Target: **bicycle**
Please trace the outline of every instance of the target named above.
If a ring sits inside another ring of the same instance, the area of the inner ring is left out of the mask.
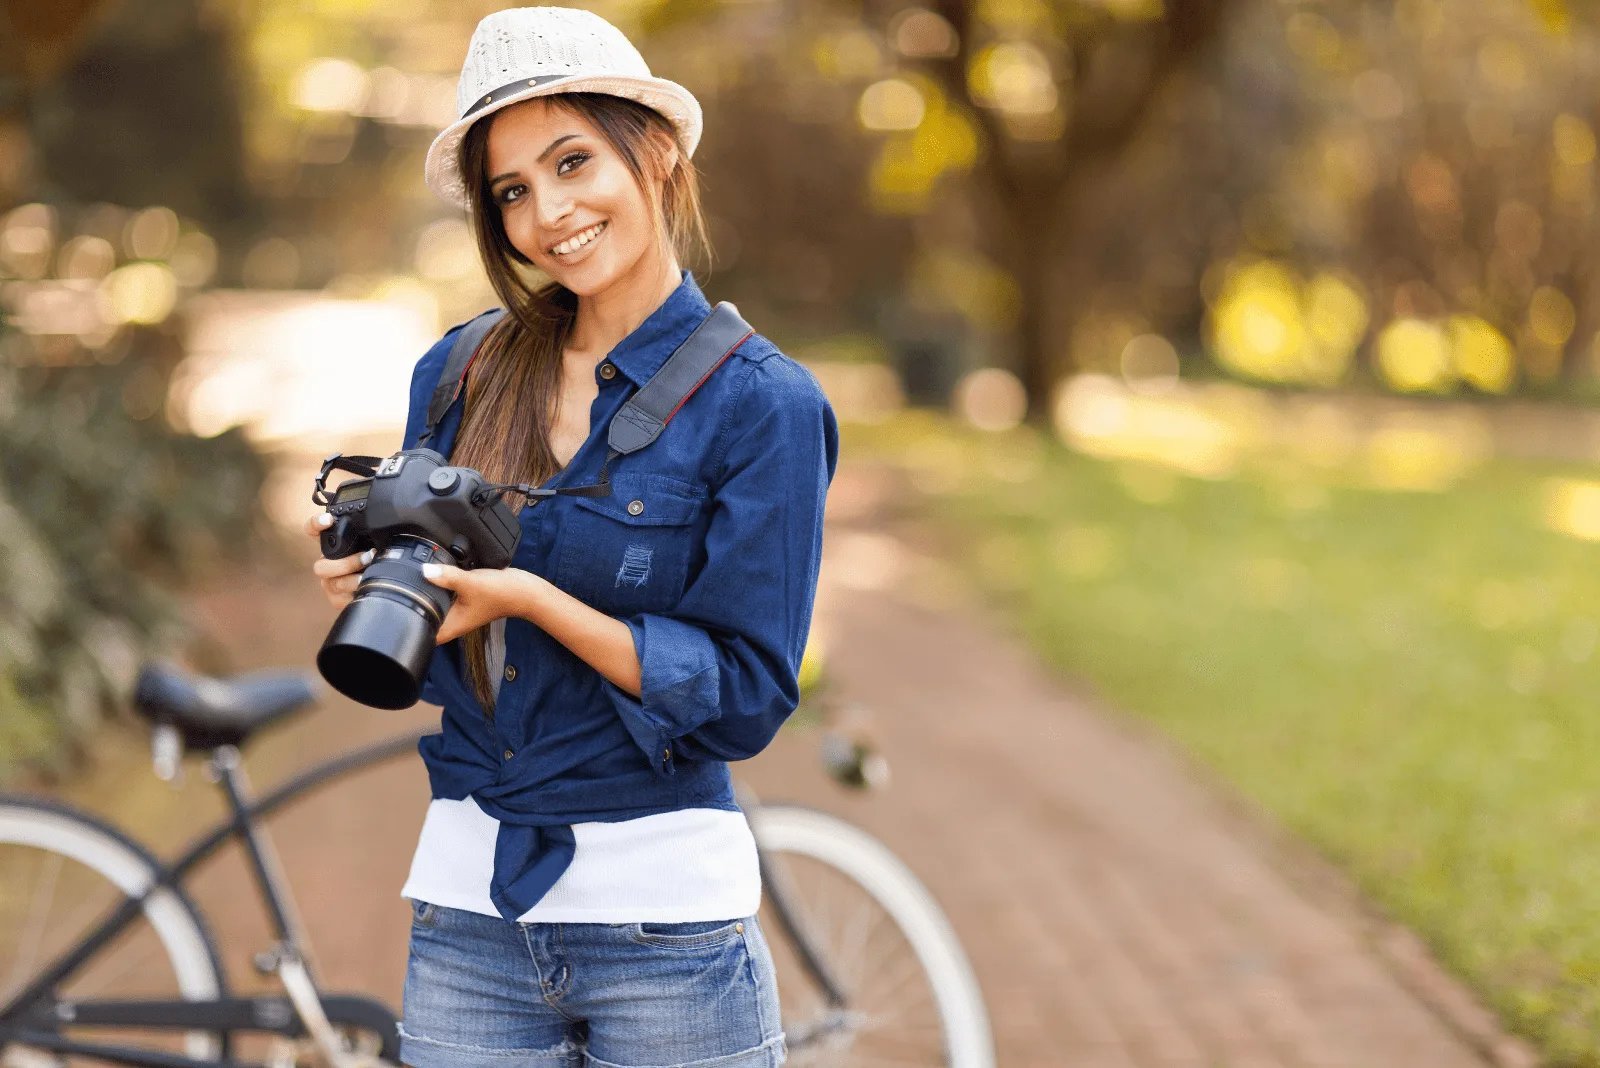
[[[412,731],[328,759],[254,798],[240,752],[255,734],[311,705],[317,683],[298,672],[263,672],[217,681],[156,664],[142,671],[133,705],[151,725],[154,773],[171,781],[186,753],[204,753],[203,771],[226,797],[229,814],[166,862],[112,824],[47,798],[0,793],[0,1068],[59,1068],[77,1058],[145,1068],[376,1068],[397,1063],[396,1015],[386,1004],[359,993],[326,993],[311,972],[288,883],[277,869],[262,820],[289,803],[361,769],[411,754],[426,732]],[[827,813],[798,806],[760,804],[743,788],[739,795],[757,841],[763,884],[762,922],[774,955],[793,1065],[908,1064],[993,1068],[994,1058],[985,1006],[971,967],[946,917],[914,874],[877,839]],[[253,959],[258,972],[276,977],[283,995],[231,995],[210,926],[183,886],[186,878],[225,844],[240,840],[276,941]],[[61,897],[83,897],[58,936],[49,929]],[[263,1061],[239,1060],[235,1049],[246,1039],[268,1047]],[[138,971],[118,959],[143,952],[166,961]],[[836,778],[860,781],[861,763],[845,759]]]

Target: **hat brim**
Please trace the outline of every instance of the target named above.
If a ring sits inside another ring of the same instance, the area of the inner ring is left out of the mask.
[[[596,75],[575,74],[565,78],[528,87],[525,91],[506,96],[457,120],[438,134],[428,149],[425,167],[426,184],[442,199],[464,209],[469,203],[467,188],[457,166],[459,145],[467,130],[475,123],[503,108],[528,99],[575,92],[601,93],[634,100],[662,114],[677,131],[685,154],[692,157],[702,133],[702,113],[698,101],[685,87],[666,79],[619,76],[614,74]]]

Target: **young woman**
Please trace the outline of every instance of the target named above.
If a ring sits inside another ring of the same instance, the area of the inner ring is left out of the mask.
[[[763,750],[794,706],[819,566],[824,499],[838,453],[835,416],[810,374],[754,333],[705,379],[650,446],[609,461],[610,496],[556,496],[520,511],[521,537],[510,568],[467,571],[429,565],[428,579],[456,592],[423,692],[443,709],[442,730],[421,743],[433,795],[404,894],[414,904],[400,1053],[412,1068],[499,1068],[504,1065],[741,1068],[782,1064],[785,1055],[771,959],[755,916],[761,893],[754,842],[731,793],[727,763]],[[430,187],[468,210],[488,276],[508,314],[489,334],[428,444],[494,481],[568,487],[595,482],[605,461],[609,421],[711,311],[680,259],[704,236],[691,157],[700,136],[700,107],[685,88],[654,77],[619,31],[586,11],[529,7],[490,14],[475,30],[457,94],[462,117],[436,139],[426,166]],[[449,331],[415,367],[405,446],[416,444],[456,330]],[[334,605],[348,603],[367,561],[357,556],[313,566]]]

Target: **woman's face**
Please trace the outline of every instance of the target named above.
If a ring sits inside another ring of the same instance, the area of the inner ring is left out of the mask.
[[[507,107],[493,116],[486,146],[492,210],[500,210],[508,239],[523,256],[581,298],[601,294],[620,283],[647,276],[661,268],[655,212],[620,155],[586,118],[539,98]]]

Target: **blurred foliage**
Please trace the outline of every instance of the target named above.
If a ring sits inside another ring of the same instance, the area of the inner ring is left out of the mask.
[[[26,140],[3,145],[11,159],[0,167],[0,210],[8,206],[8,184],[16,183],[16,197],[58,203],[105,201],[129,205],[166,204],[233,240],[260,228],[267,220],[253,212],[243,166],[242,117],[233,22],[221,6],[184,0],[144,0],[138,4],[99,0],[40,3],[6,0],[0,13],[0,55],[0,142],[7,120],[19,114],[26,127]],[[6,171],[25,170],[8,181]]]
[[[56,234],[39,246],[17,234],[55,225],[55,215],[33,205],[0,218],[0,234],[12,234],[11,255],[0,258],[0,289],[7,315],[0,319],[0,571],[7,579],[0,587],[0,780],[24,766],[59,768],[106,714],[125,702],[138,664],[147,655],[172,655],[183,631],[177,594],[181,586],[256,548],[263,465],[238,430],[205,441],[174,429],[164,415],[169,381],[181,357],[182,302],[194,289],[177,286],[166,258],[137,260],[118,268],[111,243],[84,231],[62,241],[63,256],[32,260],[16,253],[19,244],[51,250]],[[176,217],[133,216],[126,234],[143,256],[171,256],[179,242]],[[69,277],[38,277],[55,258]]]
[[[1377,388],[1414,394],[1595,393],[1600,314],[1595,171],[1600,24],[1557,0],[1489,0],[1464,7],[1437,0],[1354,6],[1325,0],[765,0],[761,2],[597,0],[585,3],[638,40],[656,72],[688,85],[705,104],[708,132],[698,155],[717,255],[717,288],[797,345],[838,333],[879,332],[896,367],[930,366],[914,396],[947,393],[960,374],[987,365],[1009,368],[1023,385],[1026,415],[1043,424],[1059,380],[1084,371],[1120,373],[1158,338],[1177,354],[1184,377],[1225,374],[1275,386]],[[0,171],[33,160],[16,199],[75,191],[124,204],[161,203],[214,226],[221,284],[412,299],[453,323],[490,300],[460,216],[432,200],[419,177],[431,135],[454,117],[454,81],[472,26],[498,3],[164,0],[147,5],[11,1],[4,7],[38,58],[21,81],[28,152],[0,152]],[[153,118],[156,133],[185,130],[183,151],[150,148]]]

